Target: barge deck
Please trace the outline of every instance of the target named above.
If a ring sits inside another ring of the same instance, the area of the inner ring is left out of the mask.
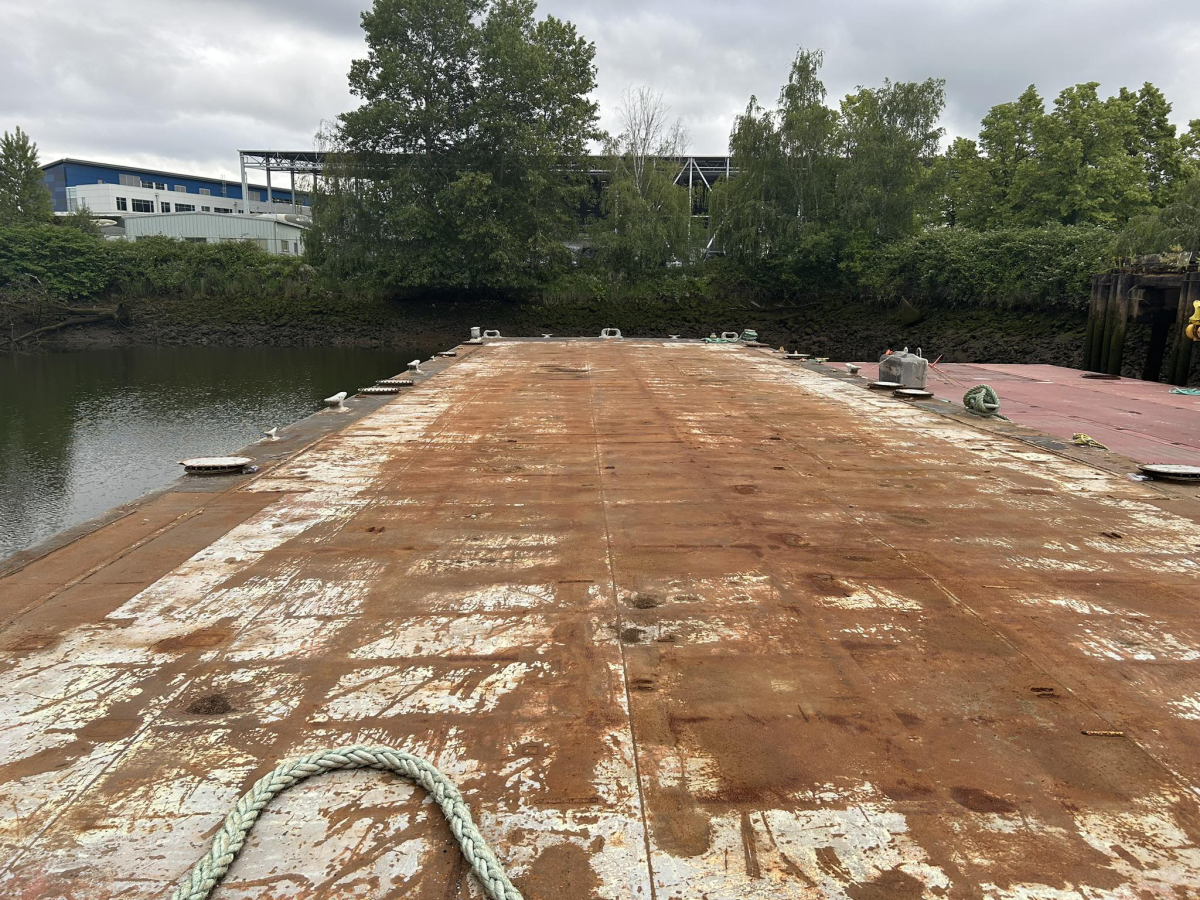
[[[1200,890],[1200,508],[1193,489],[1144,484],[1019,439],[1003,426],[930,411],[868,392],[856,381],[744,346],[630,341],[494,341],[460,351],[438,374],[260,473],[204,492],[170,491],[1,578],[0,894],[9,898],[163,898],[192,865],[238,795],[282,758],[353,742],[395,745],[428,758],[461,786],[481,828],[526,899],[672,900],[994,898],[998,900],[1195,897]],[[376,772],[340,772],[298,785],[267,808],[216,898],[463,898],[479,896],[435,807],[406,783]]]

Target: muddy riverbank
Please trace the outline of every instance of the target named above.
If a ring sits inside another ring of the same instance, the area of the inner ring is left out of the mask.
[[[836,359],[874,359],[887,348],[920,347],[927,357],[955,361],[1035,363],[1080,367],[1086,318],[1085,311],[979,308],[933,308],[918,312],[830,298],[776,308],[706,300],[521,303],[485,302],[400,302],[374,306],[364,314],[311,317],[240,317],[235,323],[221,322],[211,314],[183,319],[167,309],[156,309],[149,301],[134,309],[128,326],[97,325],[65,330],[43,345],[53,350],[147,346],[240,346],[400,348],[414,346],[451,347],[466,337],[471,326],[496,329],[507,335],[591,336],[606,327],[617,327],[630,337],[684,336],[700,338],[714,332],[753,328],[762,341]],[[1126,353],[1125,375],[1138,378],[1145,355],[1145,335],[1131,326]],[[1196,354],[1192,381],[1200,383],[1200,355]]]

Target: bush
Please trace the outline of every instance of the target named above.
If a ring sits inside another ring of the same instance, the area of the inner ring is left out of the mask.
[[[860,290],[866,298],[885,301],[908,300],[915,304],[951,305],[1034,306],[1041,308],[1082,309],[1088,303],[1091,275],[1108,270],[1114,258],[1114,233],[1098,227],[1047,226],[1038,228],[1009,228],[981,231],[941,227],[883,247],[861,262]]]
[[[0,288],[35,278],[51,297],[71,301],[97,298],[108,290],[113,275],[113,255],[106,243],[77,229],[57,227],[49,225],[0,227]]]
[[[312,288],[316,272],[297,257],[272,255],[247,242],[190,243],[159,236],[133,242],[103,240],[76,229],[46,225],[0,227],[0,288],[36,279],[49,296],[60,301],[94,301],[178,295],[189,297],[302,296]]]

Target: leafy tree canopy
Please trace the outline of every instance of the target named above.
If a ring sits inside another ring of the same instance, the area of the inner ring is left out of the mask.
[[[1117,247],[1122,256],[1130,256],[1175,251],[1200,252],[1200,176],[1187,182],[1175,192],[1175,198],[1162,208],[1132,218],[1117,236]]]
[[[596,130],[596,105],[587,97],[595,86],[594,49],[569,23],[552,17],[536,20],[534,0],[377,0],[362,18],[369,54],[351,65],[350,86],[363,105],[340,116],[331,136],[336,157],[314,207],[315,227],[308,243],[314,259],[347,273],[368,269],[389,285],[509,290],[529,285],[561,268],[569,257],[563,240],[576,231],[575,213],[585,187],[580,162]]]
[[[1117,95],[1103,100],[1094,81],[1064,88],[1049,111],[1033,85],[1015,101],[994,106],[983,119],[974,155],[966,142],[951,144],[941,160],[943,195],[942,213],[945,224],[979,229],[1053,224],[1118,226],[1153,207],[1170,203],[1187,179],[1195,174],[1200,153],[1200,122],[1181,138],[1169,120],[1171,106],[1158,88],[1148,82],[1135,92],[1123,87]]]
[[[608,180],[603,190],[600,219],[593,230],[601,265],[619,279],[691,260],[691,211],[687,187],[674,183],[680,168],[677,158],[687,153],[688,137],[679,119],[671,125],[662,96],[645,87],[627,89],[617,112],[622,132],[605,140],[605,155]]]
[[[53,214],[52,198],[44,182],[44,174],[39,165],[37,146],[20,127],[16,127],[14,133],[5,132],[0,141],[0,222],[7,224],[34,224],[51,221]]]
[[[921,82],[886,82],[879,88],[860,87],[842,100],[837,111],[826,105],[826,89],[819,75],[824,58],[820,50],[799,50],[774,110],[766,110],[752,97],[745,112],[735,122],[729,144],[739,177],[720,185],[713,202],[718,240],[727,251],[742,260],[782,258],[815,254],[827,263],[831,245],[868,247],[916,232],[936,198],[933,168],[942,131],[937,122],[944,104],[944,83],[934,78]]]

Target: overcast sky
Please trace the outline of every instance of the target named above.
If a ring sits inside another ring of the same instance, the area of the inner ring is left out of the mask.
[[[658,90],[691,131],[693,153],[724,154],[731,122],[752,94],[772,103],[798,46],[824,48],[831,104],[859,84],[943,77],[949,99],[943,122],[949,134],[974,135],[984,112],[1034,82],[1048,100],[1068,84],[1096,80],[1107,94],[1151,80],[1165,91],[1178,125],[1200,116],[1200,0],[694,0],[543,0],[539,11],[569,19],[596,45],[602,125],[612,128],[614,106],[625,86],[644,83]],[[319,123],[354,105],[345,85],[350,60],[364,53],[358,14],[368,0],[0,0],[0,131],[19,124],[39,143],[43,162],[65,156],[150,166],[201,174],[237,176],[237,148],[308,149]]]

